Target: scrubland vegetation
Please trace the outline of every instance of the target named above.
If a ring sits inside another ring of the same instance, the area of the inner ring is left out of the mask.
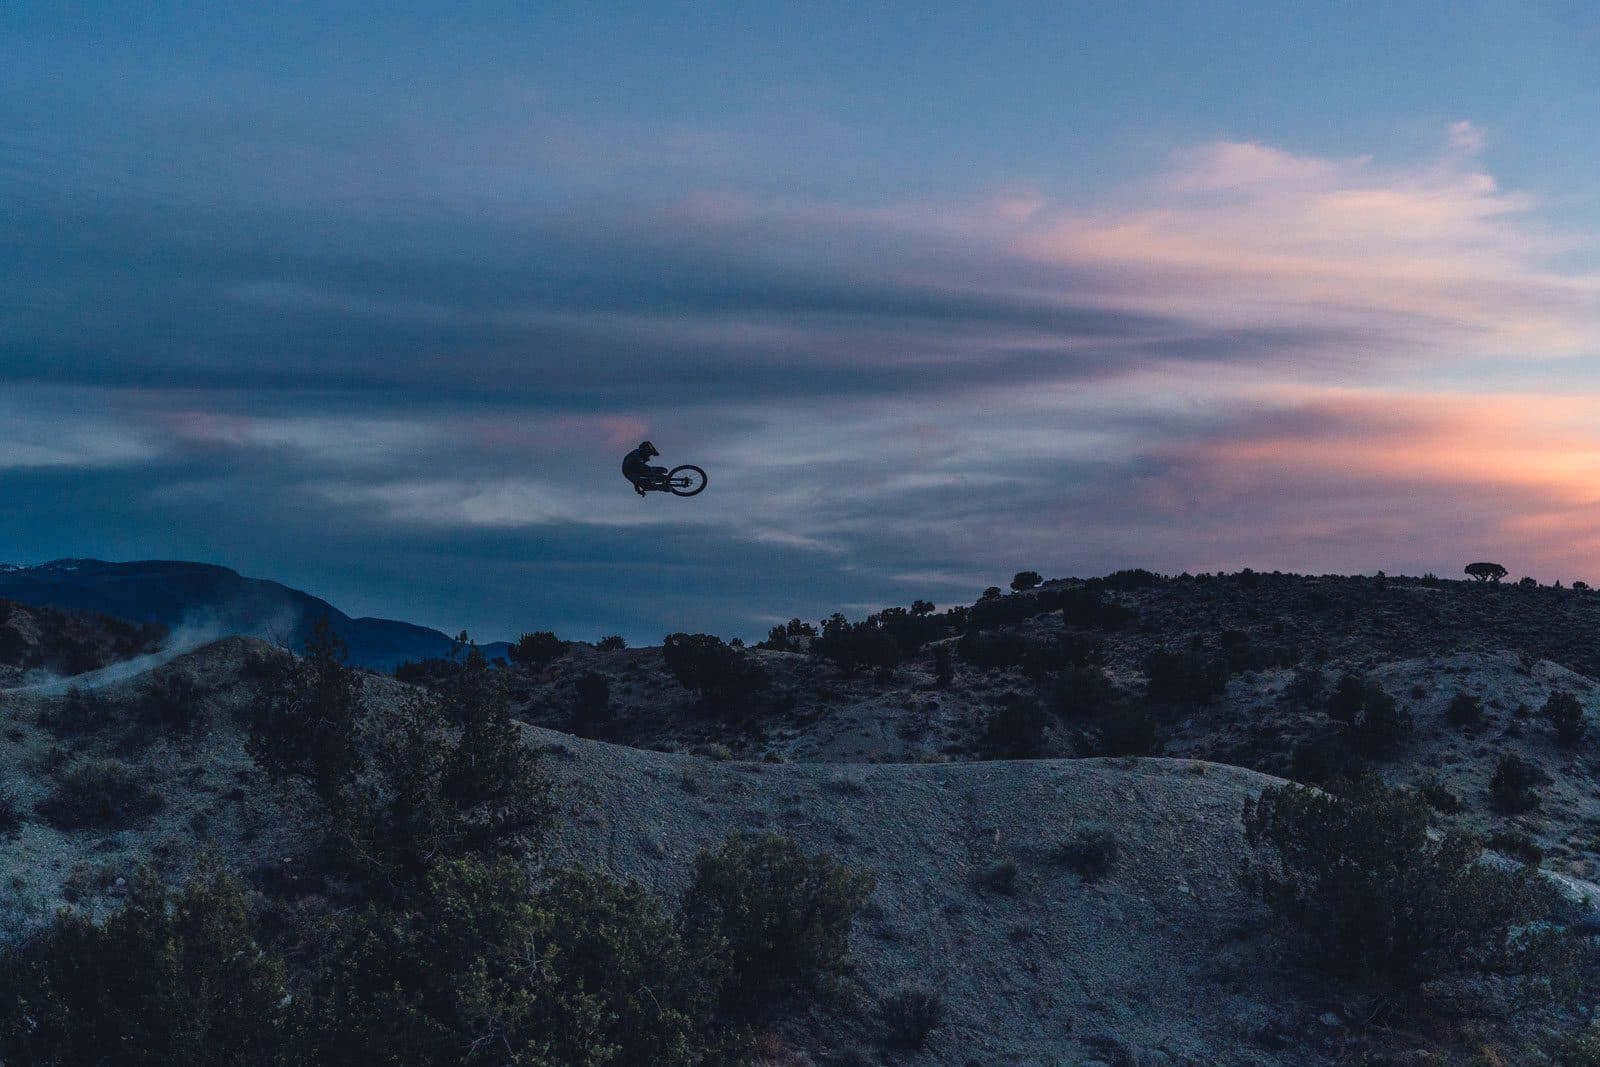
[[[787,1062],[779,1033],[845,1011],[857,1036],[835,1062],[962,1062],[956,1037],[974,1024],[945,988],[915,972],[864,989],[854,959],[882,872],[768,831],[721,835],[688,851],[683,883],[641,882],[552,855],[550,837],[598,815],[553,788],[549,751],[528,745],[522,721],[625,745],[690,752],[700,760],[655,785],[706,802],[700,768],[794,760],[919,763],[978,762],[998,781],[1019,761],[1093,756],[1123,768],[1155,754],[1203,798],[1220,762],[1287,777],[1230,804],[1231,880],[1276,944],[1283,975],[1328,1005],[1350,1047],[1394,1049],[1403,1025],[1421,1026],[1446,1062],[1589,1064],[1599,1046],[1576,1008],[1592,992],[1594,919],[1551,876],[1587,882],[1600,867],[1600,839],[1584,845],[1596,770],[1588,719],[1599,696],[1590,591],[1504,582],[1485,564],[1476,583],[1240,574],[1163,578],[1143,570],[1063,583],[1023,570],[970,605],[941,610],[924,600],[857,619],[790,620],[753,648],[709,634],[671,633],[658,650],[529,631],[493,664],[464,638],[455,656],[401,665],[396,683],[348,668],[338,638],[319,627],[302,657],[266,656],[243,722],[255,789],[268,789],[304,845],[268,869],[212,853],[181,871],[167,858],[124,879],[92,864],[74,866],[61,893],[75,903],[0,959],[0,1063],[734,1064]],[[27,757],[39,786],[0,784],[0,836],[42,825],[64,834],[136,834],[185,802],[141,773],[146,749],[188,753],[228,720],[205,687],[176,666],[151,672],[129,698],[76,689],[39,705],[37,727],[49,743]],[[1027,952],[1065,892],[1130,902],[1168,880],[1127,826],[1095,815],[1018,846],[1009,827],[983,822],[959,877],[966,903],[944,903],[940,921],[1000,923],[1010,951]],[[1271,1051],[1284,1030],[1241,1022],[1242,1042]],[[842,775],[829,787],[847,808],[865,787]],[[850,722],[857,748],[823,739],[836,719]],[[1116,1063],[1121,1045],[1093,1032],[1084,1041]],[[206,839],[206,810],[184,816],[197,841]],[[922,936],[873,921],[879,939]],[[1137,787],[1129,785],[1126,815],[1140,816]],[[1168,848],[1183,849],[1183,829],[1164,831]]]

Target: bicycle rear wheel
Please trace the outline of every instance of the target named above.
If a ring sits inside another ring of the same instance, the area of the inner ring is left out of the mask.
[[[667,486],[673,494],[684,497],[694,496],[703,491],[707,483],[707,476],[703,469],[694,465],[681,465],[670,470],[667,477]]]

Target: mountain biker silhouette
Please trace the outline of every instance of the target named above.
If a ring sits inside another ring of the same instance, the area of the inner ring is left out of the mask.
[[[642,497],[646,495],[646,485],[656,482],[667,474],[667,467],[649,467],[648,460],[661,454],[652,443],[646,440],[633,450],[627,453],[622,463],[622,473],[634,486],[636,493]]]
[[[670,470],[664,467],[649,466],[648,460],[661,454],[650,441],[645,441],[625,456],[622,466],[623,475],[633,484],[636,493],[642,497],[651,491],[660,491],[683,497],[695,496],[705,488],[707,479],[703,468],[690,464],[681,465]]]

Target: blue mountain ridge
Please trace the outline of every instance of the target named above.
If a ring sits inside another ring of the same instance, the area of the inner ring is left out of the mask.
[[[301,651],[318,620],[326,615],[335,633],[348,645],[350,664],[388,672],[402,661],[449,655],[454,640],[438,630],[396,620],[351,617],[318,597],[273,581],[245,577],[223,566],[181,561],[110,562],[92,559],[62,559],[34,566],[0,565],[0,597],[30,604],[100,612],[136,622],[159,622],[176,630],[217,637],[244,634],[267,638]],[[504,641],[481,646],[490,658],[505,656],[509,645]]]

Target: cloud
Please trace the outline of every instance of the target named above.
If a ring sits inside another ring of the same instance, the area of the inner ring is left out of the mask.
[[[0,225],[9,235],[0,277],[0,411],[9,412],[0,493],[40,554],[202,556],[306,584],[395,615],[426,588],[426,623],[484,628],[470,605],[492,602],[495,637],[528,626],[516,612],[552,611],[550,624],[724,628],[864,599],[976,590],[1023,567],[1084,573],[1132,564],[1175,570],[1238,565],[1399,570],[1518,544],[1535,565],[1576,568],[1593,546],[1596,439],[1585,423],[1598,386],[1583,357],[1600,356],[1600,280],[1570,265],[1594,236],[1547,229],[1537,196],[1501,185],[1481,161],[1481,131],[1458,123],[1420,160],[1325,156],[1242,139],[1190,146],[1097,205],[1014,184],[959,200],[847,202],[716,181],[624,195],[562,186],[587,165],[625,176],[650,159],[603,151],[604,131],[578,131],[547,171],[518,144],[504,157],[535,169],[522,202],[429,172],[384,176],[397,151],[353,138],[299,178],[230,199],[225,181],[197,190],[150,173],[120,190],[98,170],[1,176]],[[617,473],[621,452],[644,437],[711,472],[711,490],[693,501],[637,500]],[[1485,399],[1467,391],[1487,366],[1506,376],[1538,362],[1566,391]],[[729,146],[692,135],[639,149],[677,159],[673,173],[725,166]],[[253,141],[251,158],[277,169],[320,143],[321,134]]]

